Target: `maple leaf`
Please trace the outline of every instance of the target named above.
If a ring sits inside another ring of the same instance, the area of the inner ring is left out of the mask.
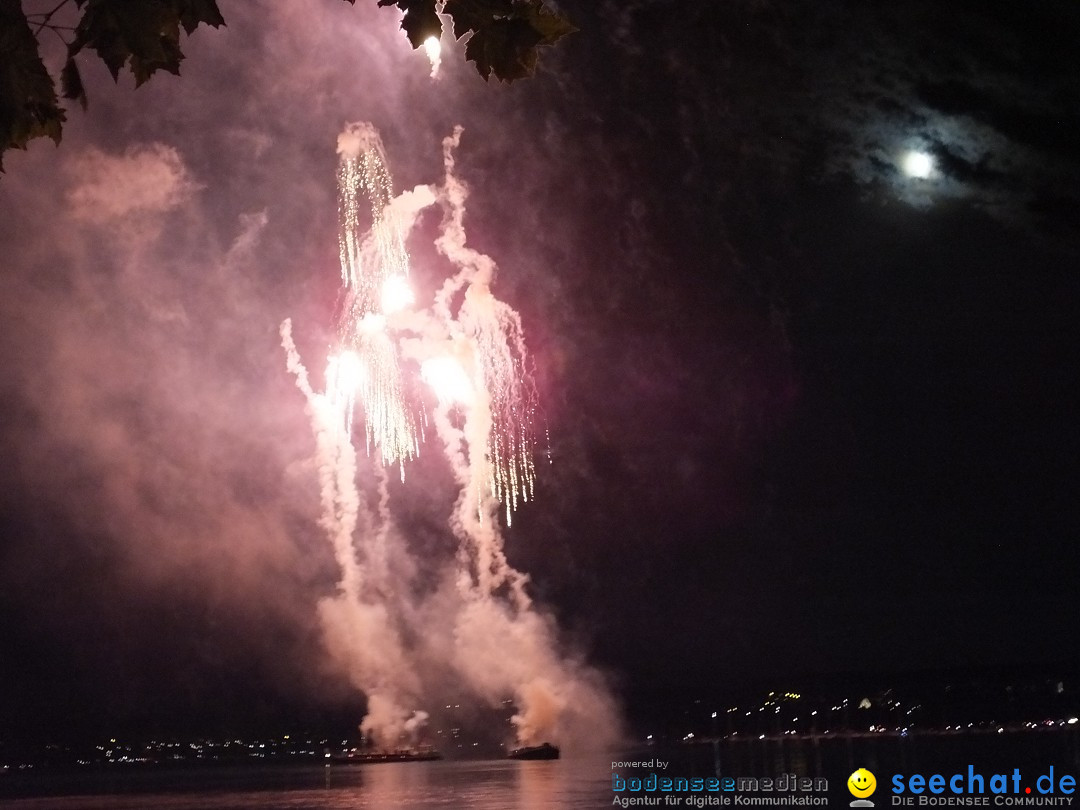
[[[539,58],[538,47],[550,45],[576,29],[567,19],[552,11],[540,0],[447,0],[443,11],[453,20],[455,37],[459,39],[469,35],[466,47],[466,59],[474,62],[480,75],[486,80],[493,74],[499,79],[507,82],[533,75]]]
[[[216,27],[224,23],[214,0],[84,0],[79,4],[84,10],[75,32],[75,39],[69,46],[69,59],[87,47],[96,51],[116,81],[123,66],[128,65],[138,85],[144,84],[158,69],[179,75],[180,64],[184,57],[179,44],[181,26],[190,34],[202,22]]]
[[[36,39],[21,9],[20,0],[0,0],[0,111],[0,155],[9,148],[25,149],[29,141],[38,137],[49,137],[59,143],[65,113],[59,108],[53,81],[42,63]],[[4,168],[0,159],[0,172]]]
[[[429,37],[439,38],[442,31],[442,24],[436,9],[436,0],[379,0],[378,5],[382,7],[395,5],[404,12],[401,25],[414,49],[421,47]]]

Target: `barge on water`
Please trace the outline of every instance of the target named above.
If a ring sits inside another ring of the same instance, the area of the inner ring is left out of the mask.
[[[514,749],[508,754],[508,759],[523,760],[555,760],[560,758],[560,749],[552,744],[546,742],[536,746],[527,746]]]

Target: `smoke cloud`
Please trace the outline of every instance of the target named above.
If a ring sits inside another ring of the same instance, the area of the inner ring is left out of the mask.
[[[91,149],[77,156],[69,165],[73,183],[67,194],[73,216],[77,219],[101,224],[128,216],[160,214],[181,204],[198,189],[176,149],[160,143],[130,146],[122,155],[111,155],[97,149]]]

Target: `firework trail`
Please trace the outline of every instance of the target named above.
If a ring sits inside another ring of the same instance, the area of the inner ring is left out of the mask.
[[[354,540],[359,525],[361,536],[371,536],[371,518],[364,509],[355,485],[357,466],[356,453],[341,423],[339,407],[330,394],[318,394],[312,386],[293,339],[290,319],[282,323],[280,333],[288,367],[306,400],[306,407],[316,439],[316,452],[322,509],[321,527],[328,533],[341,573],[337,593],[319,601],[318,609],[326,644],[334,662],[357,688],[368,694],[369,710],[362,726],[365,732],[396,741],[404,731],[409,712],[403,707],[413,702],[421,689],[396,625],[381,595],[372,589],[366,577],[369,569],[379,570],[378,563],[361,568]]]
[[[456,127],[453,134],[444,139],[443,150],[446,177],[442,195],[445,211],[442,234],[435,245],[459,270],[437,293],[434,309],[444,320],[456,324],[456,331],[468,337],[474,348],[471,372],[476,390],[485,393],[488,426],[483,446],[486,469],[475,467],[479,479],[472,482],[474,488],[485,487],[493,498],[503,504],[508,526],[518,505],[534,497],[535,480],[533,423],[535,418],[536,402],[520,318],[513,309],[493,296],[490,291],[497,267],[489,257],[467,246],[464,219],[467,188],[457,177],[454,151],[460,144],[462,127]],[[464,301],[455,320],[451,308],[453,298],[464,287]],[[483,520],[482,495],[477,493],[478,515]]]
[[[443,231],[435,245],[458,269],[437,294],[432,310],[447,327],[453,352],[439,356],[440,369],[423,366],[440,395],[434,423],[462,490],[450,523],[462,542],[457,583],[461,602],[454,620],[453,665],[469,685],[493,705],[509,693],[519,711],[511,718],[519,744],[534,744],[545,739],[589,739],[595,746],[616,735],[618,713],[601,676],[582,662],[559,655],[555,623],[535,609],[526,591],[527,576],[513,568],[506,559],[497,514],[501,501],[508,525],[513,508],[534,496],[535,470],[533,466],[535,399],[519,315],[490,293],[497,267],[491,258],[468,247],[464,225],[467,188],[457,177],[454,153],[460,142],[461,127],[443,142],[445,181],[439,197],[444,209]],[[464,409],[464,424],[459,428],[450,415],[454,407]],[[456,314],[452,303],[460,297],[462,302]]]

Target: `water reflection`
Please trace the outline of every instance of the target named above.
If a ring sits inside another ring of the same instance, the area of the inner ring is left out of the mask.
[[[1080,734],[1072,732],[909,738],[748,739],[701,745],[640,749],[630,752],[587,757],[566,756],[556,761],[452,761],[342,766],[256,769],[248,768],[180,771],[162,770],[76,774],[65,783],[60,776],[5,776],[0,788],[0,800],[13,799],[9,806],[18,810],[121,810],[150,807],[173,810],[380,810],[384,808],[496,810],[534,810],[592,808],[612,805],[612,760],[666,760],[665,774],[681,777],[714,776],[718,753],[722,775],[740,777],[776,777],[782,774],[828,779],[831,797],[848,802],[843,783],[855,767],[864,766],[877,774],[954,772],[972,763],[984,772],[1035,771],[1055,764],[1063,773],[1080,770]],[[647,777],[648,767],[632,774]]]
[[[518,802],[517,806],[523,810],[545,810],[558,806],[557,796],[563,792],[560,788],[561,779],[564,775],[564,769],[559,767],[562,761],[519,761],[513,763],[516,778]]]

